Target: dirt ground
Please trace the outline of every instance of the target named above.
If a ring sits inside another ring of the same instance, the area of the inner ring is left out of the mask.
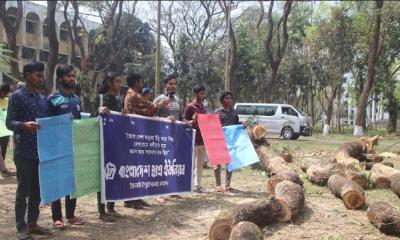
[[[101,240],[120,239],[208,239],[208,230],[215,216],[224,208],[234,207],[239,204],[249,202],[265,196],[265,189],[267,178],[262,170],[249,168],[234,172],[232,186],[242,191],[232,194],[213,193],[186,195],[181,199],[167,198],[167,203],[161,204],[150,198],[151,208],[146,210],[136,210],[124,208],[122,203],[116,203],[116,209],[123,217],[113,223],[104,223],[98,219],[96,195],[91,195],[78,199],[76,215],[81,216],[86,224],[82,226],[69,226],[64,230],[52,230],[53,236],[39,239],[97,239]],[[320,187],[312,185],[301,172],[301,176],[305,184],[306,206],[292,223],[268,225],[264,230],[265,239],[396,239],[382,234],[368,221],[365,210],[347,210],[340,199],[335,198],[326,187]],[[4,179],[0,177],[0,239],[15,239],[14,206],[16,183],[16,178]],[[334,141],[323,141],[317,138],[300,141],[291,141],[287,143],[296,147],[294,162],[290,166],[300,171],[299,164],[302,159],[310,156],[328,160],[334,156],[334,149],[338,147],[342,140]],[[376,200],[383,200],[388,202],[396,208],[400,208],[400,199],[390,190],[367,190],[367,203]],[[39,224],[49,228],[52,228],[50,207],[42,207]],[[214,188],[214,177],[212,169],[205,169],[204,174],[204,186],[208,188]],[[394,159],[386,159],[394,163],[396,168],[400,168],[400,158]],[[389,146],[399,138],[386,141],[381,148]],[[9,152],[7,161],[7,165],[14,169]],[[283,142],[273,138],[271,142]],[[390,150],[400,149],[398,147]]]

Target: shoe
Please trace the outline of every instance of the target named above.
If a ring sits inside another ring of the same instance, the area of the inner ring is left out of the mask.
[[[50,233],[51,232],[47,229],[42,227],[35,223],[36,224],[32,224],[28,225],[28,229],[27,229],[29,234],[42,235],[49,235]]]
[[[68,219],[67,218],[68,223],[72,225],[83,225],[84,223],[81,218],[80,218],[76,216],[73,217]]]
[[[114,209],[107,209],[108,215],[111,215],[113,217],[117,217],[118,218],[123,217],[121,215],[117,213]]]
[[[1,172],[3,178],[7,178],[11,177],[16,176],[16,173],[14,172],[8,171],[10,170],[6,170]]]
[[[209,190],[201,186],[196,186],[194,190],[194,192],[199,193],[206,193],[211,192]]]
[[[223,193],[224,191],[224,189],[220,186],[216,186],[215,188],[215,192],[219,193]]]
[[[63,221],[61,220],[57,220],[53,222],[53,227],[58,228],[56,229],[61,229],[61,230],[65,228],[65,225]]]
[[[34,239],[33,236],[31,236],[28,232],[27,228],[25,228],[17,232],[17,239],[20,240],[32,240]]]
[[[115,220],[113,216],[107,213],[100,213],[99,218],[100,219],[104,222],[114,222]]]
[[[139,199],[140,200],[134,200],[143,206],[144,207],[150,207],[150,204],[143,200]]]

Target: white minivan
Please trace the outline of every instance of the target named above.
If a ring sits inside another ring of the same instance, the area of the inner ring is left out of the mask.
[[[301,136],[312,136],[311,118],[301,111],[290,105],[286,104],[253,103],[236,103],[234,108],[237,112],[239,116],[240,121],[244,121],[248,119],[248,117],[253,116],[258,123],[266,127],[268,132],[273,134],[277,134],[281,135],[285,139],[297,139]]]

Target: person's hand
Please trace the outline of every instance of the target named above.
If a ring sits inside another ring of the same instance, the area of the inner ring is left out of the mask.
[[[170,100],[168,99],[164,99],[162,100],[158,103],[158,107],[161,108],[161,107],[165,107],[169,104]]]
[[[98,111],[100,115],[101,114],[104,114],[111,115],[111,112],[109,108],[107,107],[99,107]]]
[[[171,115],[167,117],[166,118],[170,120],[171,120],[172,123],[175,123],[176,119],[175,116]]]
[[[197,121],[198,119],[198,113],[195,113],[192,118],[194,120],[192,121]]]
[[[247,121],[243,121],[242,123],[245,129],[246,128],[249,126]]]
[[[191,121],[185,121],[186,125],[190,127],[194,126],[193,125],[193,120]]]
[[[35,132],[39,129],[40,129],[41,126],[34,121],[29,121],[31,122],[23,122],[22,124],[22,128],[29,131],[34,132]]]

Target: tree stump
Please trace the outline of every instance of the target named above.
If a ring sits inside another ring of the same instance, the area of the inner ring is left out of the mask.
[[[271,177],[267,182],[267,193],[271,194],[275,194],[275,189],[277,184],[281,182],[286,180],[285,178],[280,176],[275,175]]]
[[[346,178],[339,174],[334,174],[329,178],[328,183],[328,187],[334,194],[336,196],[342,199],[347,209],[357,209],[363,206],[365,199],[364,192],[362,188],[356,183]]]
[[[255,224],[251,222],[245,221],[241,222],[240,222],[233,227],[229,237],[229,240],[263,240],[263,233],[261,229]]]
[[[379,201],[369,204],[367,211],[367,216],[371,223],[377,227],[382,233],[389,235],[393,235],[400,236],[400,212],[389,205],[388,203]]]

